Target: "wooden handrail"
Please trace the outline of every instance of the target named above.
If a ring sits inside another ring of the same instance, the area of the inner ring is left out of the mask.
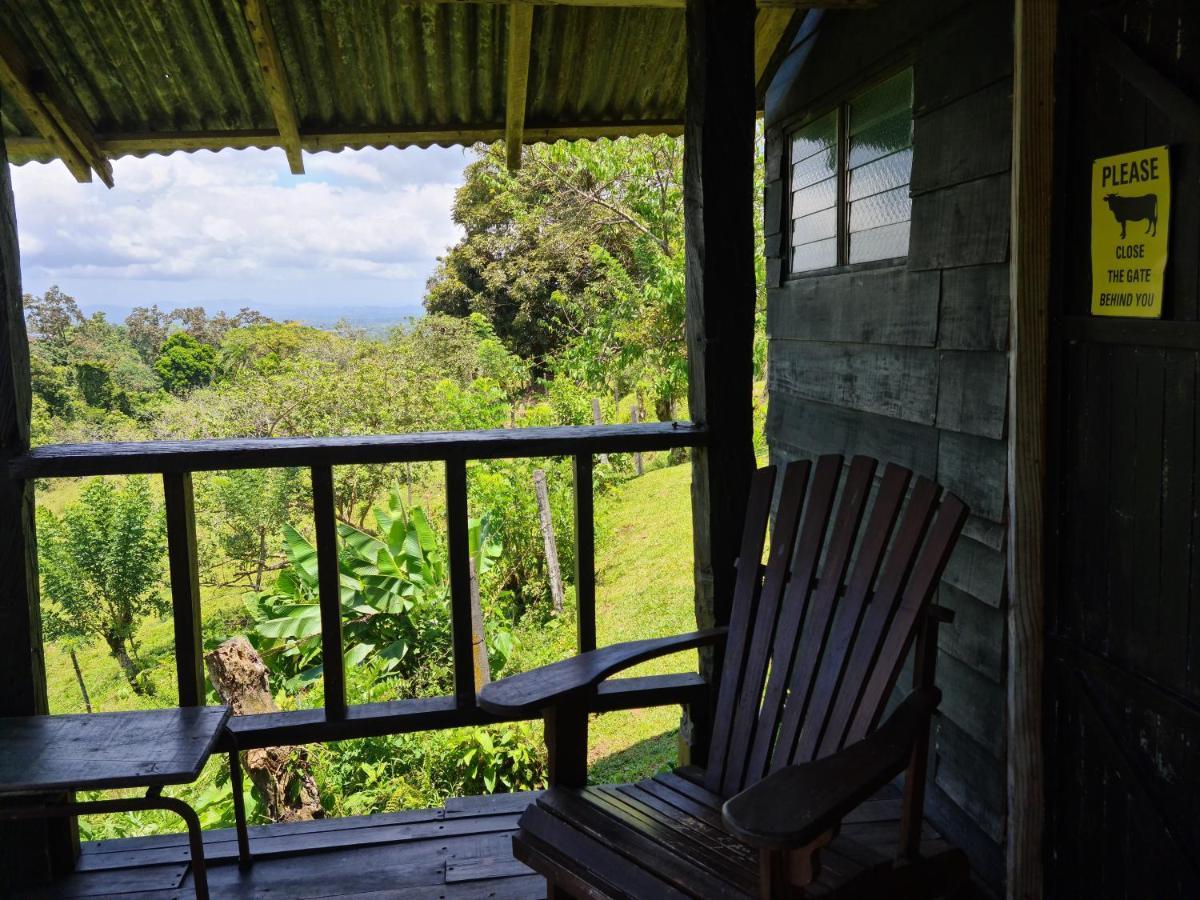
[[[11,477],[18,479],[211,471],[236,469],[488,459],[648,451],[707,445],[708,431],[700,424],[670,422],[632,425],[576,426],[445,432],[423,432],[395,435],[308,438],[281,438],[67,444],[38,447],[8,463]]]
[[[574,473],[578,649],[582,652],[596,648],[594,548],[593,455],[702,446],[708,436],[704,427],[685,422],[641,425],[538,428],[353,437],[102,443],[40,447],[10,463],[10,473],[22,479],[156,473],[163,475],[180,706],[205,703],[199,611],[198,571],[191,472],[304,466],[310,468],[315,523],[324,672],[324,708],[239,718],[234,726],[241,747],[337,740],[403,731],[449,728],[505,720],[477,708],[472,648],[468,488],[468,460],[570,455]],[[376,704],[350,704],[346,694],[332,466],[439,460],[445,463],[455,694],[451,696]],[[696,701],[706,685],[695,675],[618,680],[595,697],[594,711]]]

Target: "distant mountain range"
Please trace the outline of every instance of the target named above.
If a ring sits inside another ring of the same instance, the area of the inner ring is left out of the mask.
[[[319,328],[331,328],[340,321],[345,321],[354,326],[372,331],[385,329],[393,325],[424,315],[424,310],[420,303],[400,303],[390,306],[364,305],[339,305],[333,302],[326,307],[318,308],[267,303],[257,304],[244,301],[216,301],[196,303],[177,303],[165,301],[158,304],[160,309],[169,310],[177,307],[200,305],[212,316],[222,311],[233,316],[243,307],[248,306],[278,321],[296,321]],[[100,311],[112,322],[123,322],[137,304],[89,303],[81,301],[79,305],[85,316]]]

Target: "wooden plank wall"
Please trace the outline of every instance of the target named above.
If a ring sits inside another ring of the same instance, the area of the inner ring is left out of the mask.
[[[935,478],[968,502],[973,513],[940,587],[940,602],[956,611],[956,622],[941,631],[938,681],[945,695],[937,727],[929,816],[968,853],[980,881],[999,892],[1002,884],[1005,817],[1004,747],[1006,408],[1007,404],[1012,53],[1012,4],[1006,0],[939,0],[918,4],[888,0],[872,11],[826,13],[815,28],[804,28],[766,96],[769,391],[768,440],[774,462],[832,452],[863,453],[895,461]],[[907,64],[914,67],[913,217],[909,255],[905,264],[850,268],[815,276],[787,277],[787,131],[809,114],[820,114],[870,80]]]

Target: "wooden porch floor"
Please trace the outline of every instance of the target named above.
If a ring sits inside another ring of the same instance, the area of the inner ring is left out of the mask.
[[[257,898],[296,900],[327,897],[404,900],[545,900],[545,881],[511,857],[511,837],[520,814],[536,795],[527,793],[450,799],[443,808],[250,828],[250,841],[255,863],[246,874],[238,870],[236,840],[232,828],[204,833],[210,891],[214,900]],[[84,843],[77,872],[45,892],[24,895],[31,897],[110,897],[131,900],[189,900],[194,896],[185,834]]]
[[[511,837],[519,817],[536,793],[450,799],[443,808],[301,823],[251,827],[250,836],[255,862],[251,870],[242,874],[236,864],[236,841],[232,829],[205,832],[210,891],[213,898],[296,900],[307,898],[357,898],[369,900],[545,900],[545,881],[511,857]],[[184,834],[84,843],[77,873],[46,890],[23,897],[109,897],[130,900],[190,900],[194,895]],[[847,821],[841,837],[872,857],[887,859],[893,854],[899,819],[899,794],[890,785]],[[937,839],[927,825],[926,839]]]

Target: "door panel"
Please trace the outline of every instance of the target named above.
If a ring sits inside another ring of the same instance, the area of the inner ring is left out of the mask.
[[[1193,91],[1200,81],[1200,3],[1145,0],[1112,4],[1067,3],[1064,78],[1059,90],[1059,204],[1051,354],[1054,364],[1051,434],[1050,573],[1048,592],[1048,787],[1049,893],[1055,897],[1200,897],[1200,655],[1200,415],[1196,410],[1200,380],[1200,325],[1197,320],[1200,260],[1200,136],[1172,119],[1089,46],[1087,18],[1094,17],[1182,90]],[[1171,146],[1172,220],[1163,321],[1103,320],[1088,316],[1091,288],[1088,232],[1091,160],[1160,144]]]

